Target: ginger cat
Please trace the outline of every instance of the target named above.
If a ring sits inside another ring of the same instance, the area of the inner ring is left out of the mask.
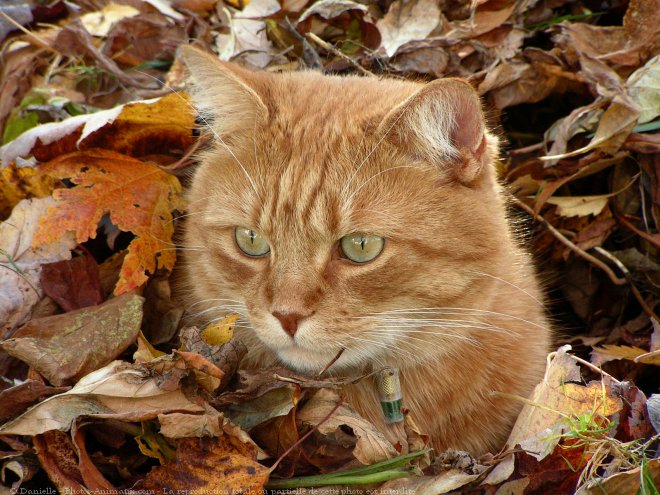
[[[190,188],[190,208],[185,223],[182,291],[190,314],[203,324],[234,311],[241,315],[237,333],[250,349],[246,365],[256,367],[279,363],[301,372],[318,373],[344,348],[330,372],[343,375],[358,374],[387,365],[400,369],[404,403],[422,432],[430,434],[435,449],[458,448],[476,455],[501,448],[521,407],[521,402],[492,396],[492,390],[527,397],[542,376],[550,343],[550,330],[544,314],[541,292],[529,256],[519,247],[505,214],[505,201],[496,177],[498,141],[486,128],[478,96],[469,84],[459,79],[437,80],[427,84],[389,79],[326,76],[316,72],[273,73],[252,72],[186,46],[181,53],[193,79],[192,92],[198,110],[213,133],[213,146],[203,154]],[[368,379],[344,391],[357,411],[394,440],[396,427],[385,425],[375,385]]]

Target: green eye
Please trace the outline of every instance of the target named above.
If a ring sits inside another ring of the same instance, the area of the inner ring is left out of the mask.
[[[235,230],[235,236],[236,242],[241,251],[250,256],[256,257],[263,256],[269,253],[270,247],[264,238],[260,234],[253,230],[243,227],[237,227]]]
[[[354,262],[359,263],[364,263],[372,261],[382,252],[385,241],[382,237],[358,233],[345,236],[341,238],[340,243],[341,250],[345,257]]]

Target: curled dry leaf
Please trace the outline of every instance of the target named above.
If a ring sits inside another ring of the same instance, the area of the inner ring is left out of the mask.
[[[180,383],[182,379],[191,374],[199,385],[208,392],[212,392],[218,388],[225,373],[214,364],[202,356],[196,353],[175,350],[172,354],[160,356],[141,364],[144,369],[154,371],[157,375],[157,382],[159,387],[164,390],[174,391],[181,387]]]
[[[301,396],[301,391],[299,387],[289,385],[281,388],[274,389],[251,401],[233,405],[229,405],[225,410],[228,417],[246,431],[250,430],[256,426],[274,418],[287,415],[297,404]]]
[[[298,23],[302,23],[304,20],[313,15],[317,15],[327,20],[333,19],[350,10],[356,10],[364,12],[368,12],[368,8],[364,5],[350,0],[320,0],[315,2],[301,14],[298,19]]]
[[[402,45],[412,41],[425,39],[440,23],[441,14],[437,3],[432,0],[414,0],[408,1],[396,0],[390,7],[385,16],[376,23],[381,36],[381,48],[388,57],[392,57]]]
[[[217,389],[219,391],[223,390],[232,378],[238,369],[240,363],[247,352],[246,346],[240,341],[233,339],[222,345],[211,345],[205,342],[199,330],[195,327],[189,327],[181,330],[180,335],[181,342],[186,350],[201,355],[219,368],[224,374]]]
[[[76,380],[105,365],[117,357],[133,343],[137,337],[142,319],[143,298],[134,294],[125,294],[97,306],[82,309],[59,315],[33,319],[19,329],[12,338],[4,341],[1,346],[9,354],[27,363],[45,377],[48,381],[57,386],[66,384],[71,380]]]
[[[114,294],[122,294],[142,285],[148,278],[147,273],[153,274],[159,269],[172,270],[176,258],[175,251],[171,248],[174,229],[171,210],[183,207],[180,195],[181,187],[177,179],[154,165],[106,150],[97,149],[65,155],[43,165],[42,169],[45,174],[63,179],[68,178],[78,186],[71,189],[57,189],[52,195],[58,202],[40,222],[40,227],[33,241],[34,246],[54,241],[69,231],[75,232],[78,243],[95,237],[98,224],[104,214],[109,213],[111,221],[122,230],[132,232],[137,236],[130,244],[120,272],[120,278]]]
[[[46,264],[42,268],[41,283],[45,294],[53,299],[64,311],[68,311],[101,304],[104,298],[101,288],[98,265],[90,255],[85,254],[69,260]]]
[[[635,103],[639,106],[640,110],[639,123],[641,124],[654,120],[660,113],[660,55],[657,55],[646,63],[643,67],[635,71],[627,80],[628,92]]]
[[[585,23],[561,23],[561,33],[557,40],[559,46],[564,49],[577,52],[599,60],[621,65],[634,66],[647,58],[649,54],[657,53],[658,45],[657,35],[660,31],[660,3],[656,0],[632,0],[629,4],[621,26],[595,26]]]
[[[223,11],[229,16],[230,34],[219,34],[216,39],[220,59],[228,61],[242,54],[246,63],[254,67],[263,68],[269,64],[274,55],[273,45],[267,36],[266,23],[260,19],[271,15],[281,10],[278,2],[274,0],[264,0],[257,2],[252,2],[242,11],[232,13],[227,10]]]
[[[155,418],[160,414],[176,411],[203,414],[205,408],[188,400],[180,389],[172,391],[165,391],[158,386],[157,379],[153,374],[139,367],[120,361],[115,361],[102,368],[84,377],[68,392],[50,397],[32,408],[17,418],[0,427],[0,435],[37,435],[50,430],[68,431],[75,420],[81,416],[95,418],[115,419],[129,422],[144,421]]]
[[[46,472],[53,483],[60,492],[83,493],[87,491],[81,474],[78,468],[77,456],[70,437],[66,434],[60,431],[47,431],[42,434],[38,435],[34,438],[34,445],[40,464]]]
[[[46,263],[70,259],[71,255],[70,251],[76,244],[73,234],[67,233],[37,247],[31,247],[40,220],[49,208],[57,204],[52,197],[38,199],[24,199],[14,208],[10,217],[0,225],[0,338],[6,337],[8,332],[12,330],[27,319],[33,306],[40,300],[43,294],[40,283],[41,266]]]
[[[318,426],[318,431],[322,434],[330,434],[344,426],[350,427],[357,440],[353,454],[357,460],[366,465],[375,463],[396,456],[397,452],[393,445],[370,423],[361,417],[349,406],[345,404],[341,404],[330,418],[322,422],[341,400],[336,392],[326,389],[319,389],[297,413],[297,421],[312,427]]]
[[[0,392],[0,423],[4,422],[14,417],[23,412],[31,405],[53,395],[67,391],[69,387],[51,387],[44,384],[43,382],[35,380],[28,380]]]
[[[455,491],[477,479],[480,475],[466,473],[459,469],[454,468],[435,476],[420,476],[412,477],[391,481],[386,483],[379,488],[384,493],[414,493],[417,495],[440,495]]]

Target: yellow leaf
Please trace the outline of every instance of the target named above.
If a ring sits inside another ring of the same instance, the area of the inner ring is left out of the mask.
[[[138,348],[133,355],[134,362],[148,362],[167,354],[158,350],[152,346],[141,331],[140,331],[137,338],[137,342]]]
[[[218,321],[207,325],[201,332],[201,337],[207,345],[220,346],[226,344],[233,336],[233,332],[234,326],[239,316],[238,314],[231,314]]]
[[[650,353],[642,348],[628,346],[606,345],[593,348],[591,355],[592,363],[599,366],[609,361],[623,359],[647,364],[660,365],[660,356],[655,353]]]
[[[233,7],[241,10],[245,7],[250,3],[250,0],[226,0],[226,3]]]
[[[8,166],[0,169],[0,217],[4,218],[8,216],[15,205],[22,199],[35,197],[40,198],[49,196],[57,183],[55,179],[41,174],[36,169],[29,167],[16,167],[13,162]]]

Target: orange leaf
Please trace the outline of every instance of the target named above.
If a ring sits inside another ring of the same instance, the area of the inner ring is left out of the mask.
[[[155,468],[148,474],[140,488],[157,493],[179,493],[183,492],[247,494],[262,493],[263,487],[269,476],[269,470],[256,461],[257,451],[252,445],[244,443],[239,439],[225,433],[218,438],[209,437],[191,438],[184,438],[177,440],[176,458],[164,466]]]
[[[117,295],[130,291],[146,282],[148,273],[155,273],[157,268],[172,269],[176,258],[171,240],[174,230],[171,211],[182,207],[181,188],[177,178],[163,171],[156,166],[130,157],[106,150],[95,149],[68,154],[44,164],[41,168],[44,174],[62,179],[68,178],[78,186],[68,189],[58,189],[52,194],[59,204],[49,209],[47,213],[41,220],[33,242],[35,246],[55,240],[68,231],[74,231],[79,243],[95,237],[97,226],[103,215],[109,213],[111,221],[122,231],[132,232],[137,236],[129,245],[115,290]]]

